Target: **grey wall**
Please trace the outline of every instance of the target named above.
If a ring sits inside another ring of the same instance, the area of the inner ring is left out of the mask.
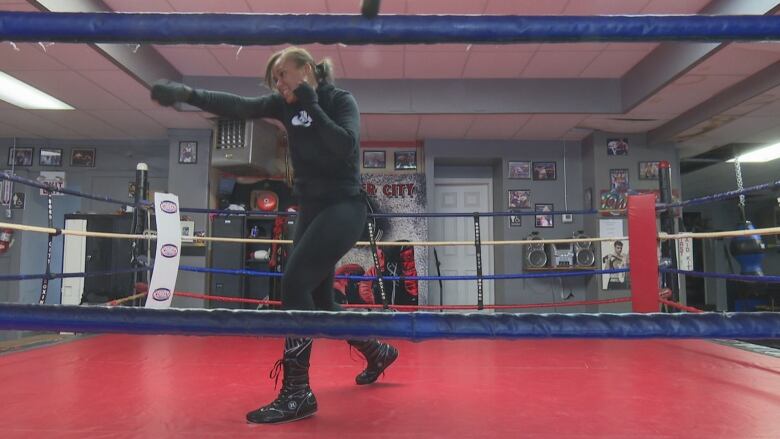
[[[494,211],[506,211],[508,207],[508,189],[531,189],[531,203],[553,203],[556,210],[563,210],[567,205],[570,210],[582,209],[581,183],[582,179],[581,148],[579,142],[566,141],[566,181],[568,190],[564,190],[563,142],[553,141],[525,142],[488,140],[474,141],[427,140],[424,148],[426,160],[425,173],[440,178],[492,178],[494,193]],[[584,281],[580,279],[555,280],[511,280],[495,281],[495,299],[497,304],[519,303],[560,302],[572,292],[571,301],[583,299]],[[509,217],[496,217],[493,224],[494,238],[498,240],[524,239],[533,231],[539,231],[543,238],[569,237],[576,231],[582,229],[582,218],[575,216],[573,224],[562,224],[560,216],[555,216],[555,228],[538,229],[534,227],[533,216],[524,216],[521,227],[509,227]],[[508,161],[555,161],[557,165],[557,179],[549,181],[517,180],[508,178]],[[519,246],[498,246],[493,249],[494,255],[494,268],[497,273],[520,273],[523,269],[522,258],[523,252]],[[427,192],[433,196],[434,181],[430,177],[427,181]],[[541,312],[563,310],[563,308],[537,309]],[[429,210],[433,209],[429,202]]]
[[[41,171],[65,171],[67,188],[93,194],[131,201],[128,195],[128,185],[134,178],[136,163],[142,161],[148,163],[150,170],[150,184],[152,189],[167,190],[168,156],[167,143],[163,141],[115,141],[31,139],[17,139],[17,147],[34,147],[33,167],[16,167],[16,173],[25,178],[36,179]],[[34,233],[16,233],[15,247],[9,255],[0,257],[4,261],[0,267],[7,268],[9,273],[43,273],[45,260],[46,235]],[[64,227],[64,215],[68,213],[112,213],[122,208],[118,205],[64,195],[53,197],[54,227]],[[10,221],[30,225],[47,226],[47,206],[46,197],[40,195],[38,189],[15,183],[14,192],[25,192],[25,210],[13,210]],[[40,293],[40,280],[3,284],[4,296],[11,301],[23,303],[36,303]],[[73,147],[96,147],[95,167],[73,167],[69,165],[70,152]],[[40,147],[63,148],[63,167],[41,167],[37,164]],[[52,271],[62,272],[62,237],[54,238]],[[51,281],[46,303],[60,303],[61,280]],[[6,165],[9,150],[13,145],[13,139],[0,139],[0,159]],[[2,169],[11,169],[5,165]]]
[[[178,195],[181,206],[196,208],[209,208],[209,169],[212,130],[169,130],[169,151],[168,190]],[[203,273],[179,271],[177,278],[176,286],[178,291],[207,292],[207,276]],[[189,245],[190,256],[182,254],[179,265],[188,266],[206,267],[206,247]],[[195,164],[179,164],[179,145],[181,141],[198,141],[197,160]],[[171,304],[175,307],[204,307],[204,300],[176,296]],[[182,214],[191,217],[195,224],[195,231],[207,231],[208,225],[208,214]],[[183,250],[187,250],[188,243],[183,243]]]
[[[583,156],[584,169],[582,188],[592,188],[593,208],[599,208],[601,191],[610,189],[609,173],[611,169],[628,169],[630,190],[658,190],[658,182],[653,180],[639,180],[638,175],[638,165],[640,161],[669,161],[672,166],[673,189],[680,191],[679,160],[676,149],[673,144],[667,144],[648,146],[646,134],[629,134],[596,132],[584,141]],[[595,276],[588,282],[587,300],[607,299],[626,296],[629,291],[601,290],[600,279]],[[614,138],[628,138],[629,148],[627,155],[611,156],[607,154],[607,140]],[[631,303],[620,303],[587,308],[588,312],[627,312],[631,310]],[[590,216],[586,221],[585,231],[590,236],[599,236],[599,217]],[[628,236],[627,221],[621,216],[624,224],[624,236]],[[597,260],[601,259],[600,245],[596,245]],[[631,256],[629,245],[629,261]]]

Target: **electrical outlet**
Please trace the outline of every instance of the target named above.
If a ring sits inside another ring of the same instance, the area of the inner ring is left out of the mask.
[[[573,221],[573,214],[562,214],[562,222],[565,223],[572,223]]]

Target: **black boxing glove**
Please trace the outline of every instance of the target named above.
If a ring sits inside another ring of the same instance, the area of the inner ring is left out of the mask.
[[[306,82],[301,82],[298,87],[293,91],[298,100],[302,105],[310,105],[318,103],[318,97],[315,89],[310,85]]]
[[[184,84],[168,80],[158,80],[153,85],[151,91],[151,99],[164,106],[171,106],[178,102],[187,102],[193,92],[192,88]]]

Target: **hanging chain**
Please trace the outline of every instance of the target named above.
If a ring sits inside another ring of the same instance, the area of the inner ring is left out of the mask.
[[[744,188],[741,169],[741,164],[738,158],[734,162],[735,167],[735,171],[737,184],[737,189],[741,192]],[[744,210],[745,207],[745,195],[740,193],[739,198],[739,207]]]

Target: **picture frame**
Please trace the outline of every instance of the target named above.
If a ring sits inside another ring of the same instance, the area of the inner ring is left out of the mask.
[[[417,168],[416,151],[394,151],[394,170],[416,170]]]
[[[59,148],[39,148],[39,158],[38,165],[44,167],[61,167],[62,163],[63,149]]]
[[[628,155],[629,149],[629,142],[628,138],[611,138],[607,140],[607,155],[609,156]]]
[[[557,162],[533,162],[533,180],[538,181],[553,180],[557,179]]]
[[[550,214],[535,214],[535,228],[554,228],[554,215]],[[541,204],[535,204],[534,210],[537,212],[551,212],[555,209],[553,204],[539,203]]]
[[[28,167],[33,165],[33,156],[34,148],[30,147],[10,147],[8,154],[8,166],[21,167]]]
[[[70,162],[70,166],[75,167],[95,167],[96,155],[96,148],[71,148]]]
[[[508,210],[529,208],[531,207],[530,198],[531,191],[527,189],[512,189],[508,191]]]
[[[630,186],[629,179],[629,169],[610,169],[609,173],[610,189],[616,192],[627,192]]]
[[[657,180],[659,175],[659,169],[660,161],[638,161],[638,180]]]
[[[520,179],[531,180],[531,161],[508,161],[508,179]]]
[[[367,169],[386,169],[386,151],[382,150],[363,150],[363,167]]]
[[[180,221],[181,233],[181,242],[193,242],[195,222],[193,221],[187,221],[184,220]]]
[[[512,227],[521,227],[522,225],[522,216],[518,215],[513,215],[509,216],[509,226]]]
[[[198,146],[197,141],[179,141],[179,153],[178,164],[197,164]]]

